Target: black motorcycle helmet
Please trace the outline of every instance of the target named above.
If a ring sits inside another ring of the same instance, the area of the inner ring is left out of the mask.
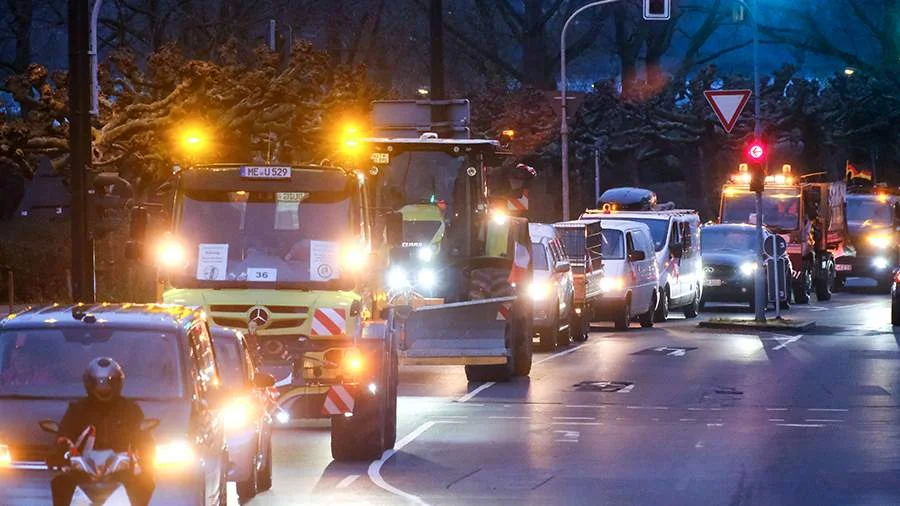
[[[125,378],[123,370],[117,362],[111,358],[107,357],[100,357],[91,361],[84,373],[83,380],[86,392],[90,397],[103,402],[108,402],[120,398]]]

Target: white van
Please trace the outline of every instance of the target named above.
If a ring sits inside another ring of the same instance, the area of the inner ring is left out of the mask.
[[[617,330],[627,330],[632,320],[637,318],[642,327],[652,327],[659,299],[658,290],[659,279],[650,229],[647,225],[633,221],[603,220],[602,225],[603,242],[602,247],[603,276],[601,280],[601,297],[595,307],[594,319],[613,321]]]
[[[702,291],[702,266],[699,237],[700,219],[695,210],[640,211],[618,211],[607,209],[605,210],[589,210],[581,217],[586,218],[600,218],[605,228],[607,220],[625,220],[639,222],[648,226],[653,240],[659,277],[660,302],[656,314],[656,322],[666,321],[670,309],[682,308],[685,317],[694,318],[699,314]]]

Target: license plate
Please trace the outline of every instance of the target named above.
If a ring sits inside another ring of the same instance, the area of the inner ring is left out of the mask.
[[[273,166],[242,166],[241,169],[240,174],[242,178],[255,179],[291,179],[292,170],[291,167]]]
[[[390,164],[390,155],[387,153],[376,152],[371,154],[371,161],[376,164]]]
[[[852,271],[852,265],[848,264],[836,264],[835,267],[836,271]]]
[[[703,282],[705,286],[722,286],[723,282],[722,280],[718,279],[707,279]]]

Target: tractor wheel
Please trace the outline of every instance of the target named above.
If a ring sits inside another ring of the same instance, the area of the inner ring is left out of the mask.
[[[353,416],[336,416],[332,418],[331,437],[331,448],[334,461],[371,461],[380,458],[385,447],[384,437],[386,432],[386,424],[388,389],[384,389],[372,395],[368,390],[357,391]]]
[[[510,344],[514,358],[513,363],[513,372],[514,376],[527,377],[530,373],[532,367],[533,357],[533,344],[532,333],[529,329],[530,327],[522,317],[518,317],[514,322],[512,326],[512,332]]]
[[[810,296],[812,289],[812,275],[809,269],[803,269],[800,274],[799,278],[793,287],[794,295],[794,302],[797,304],[808,304],[810,301]]]
[[[827,301],[831,299],[834,280],[834,273],[831,262],[829,261],[825,271],[820,273],[816,278],[815,288],[816,296],[819,301]]]

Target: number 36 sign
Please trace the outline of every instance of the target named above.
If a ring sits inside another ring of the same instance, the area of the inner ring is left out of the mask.
[[[277,269],[271,268],[248,268],[247,273],[247,281],[252,282],[275,282],[277,279]]]

